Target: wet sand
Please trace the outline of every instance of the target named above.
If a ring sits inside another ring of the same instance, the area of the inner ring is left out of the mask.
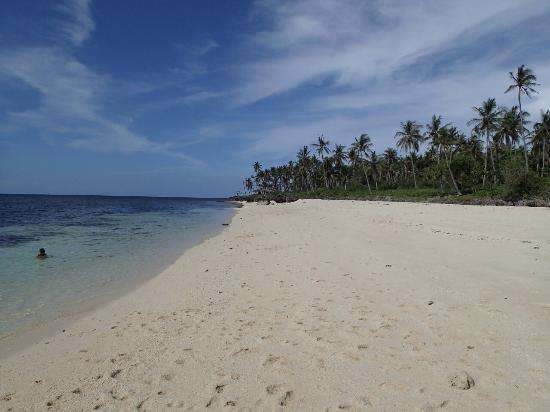
[[[176,407],[187,409],[290,410],[438,410],[550,410],[550,209],[399,203],[307,200],[285,205],[244,205],[222,233],[185,252],[171,267],[135,290],[76,321],[64,331],[0,360],[0,409],[155,410]]]

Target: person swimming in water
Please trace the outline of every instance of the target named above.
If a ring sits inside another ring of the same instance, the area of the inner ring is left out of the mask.
[[[38,253],[36,257],[38,258],[36,259],[44,259],[48,257],[44,248],[40,248]]]

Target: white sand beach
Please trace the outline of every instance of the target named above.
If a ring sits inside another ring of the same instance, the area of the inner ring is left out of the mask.
[[[550,410],[550,209],[347,201],[302,200],[289,204],[267,205],[245,204],[223,232],[184,253],[171,267],[130,293],[77,320],[65,329],[0,360],[0,410],[161,410],[178,407],[187,410],[340,410]]]

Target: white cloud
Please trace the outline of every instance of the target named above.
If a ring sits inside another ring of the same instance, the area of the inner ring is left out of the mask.
[[[415,63],[419,58],[443,50],[460,42],[464,38],[470,39],[492,30],[525,20],[550,8],[535,1],[527,0],[518,5],[516,0],[484,1],[468,0],[459,2],[429,0],[404,2],[395,0],[383,1],[337,0],[304,0],[300,1],[257,1],[255,15],[268,22],[270,28],[253,36],[249,44],[261,48],[257,54],[265,57],[249,61],[242,72],[242,81],[235,93],[236,102],[247,104],[274,95],[289,91],[303,84],[331,77],[335,85],[357,87],[373,79],[390,76],[397,71]]]
[[[66,17],[59,23],[61,29],[67,37],[70,42],[77,46],[79,46],[88,39],[91,33],[95,28],[95,24],[93,18],[92,19],[91,7],[92,0],[65,0],[58,6],[58,10],[62,12]]]
[[[38,92],[40,96],[40,107],[21,112],[11,113],[11,119],[21,127],[34,127],[39,134],[52,133],[66,140],[66,144],[71,147],[103,152],[116,152],[121,153],[146,152],[172,156],[187,161],[195,165],[202,165],[202,162],[176,151],[168,144],[160,144],[131,131],[128,125],[112,121],[103,114],[101,103],[110,85],[110,79],[106,76],[98,75],[77,61],[61,49],[47,48],[23,48],[10,52],[0,53],[0,73],[23,82]]]

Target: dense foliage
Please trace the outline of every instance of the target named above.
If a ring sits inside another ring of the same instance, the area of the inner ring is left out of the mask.
[[[371,194],[396,192],[415,188],[417,193],[454,194],[461,196],[476,193],[497,195],[509,201],[533,195],[542,190],[547,175],[550,152],[550,110],[542,111],[537,122],[529,121],[530,114],[522,109],[522,97],[536,93],[536,77],[532,71],[521,65],[515,72],[510,72],[511,84],[505,92],[516,92],[518,105],[510,108],[499,106],[494,98],[490,98],[473,108],[474,117],[467,123],[470,128],[468,135],[450,123],[444,123],[441,116],[434,115],[426,125],[410,120],[401,123],[399,130],[395,134],[396,148],[387,148],[381,155],[374,152],[372,138],[367,133],[357,136],[349,148],[339,144],[332,146],[326,136],[320,135],[313,144],[299,149],[296,160],[290,161],[286,164],[265,169],[258,161],[253,165],[254,175],[244,181],[245,190],[252,194],[293,194],[303,197],[315,197],[315,194],[338,193],[340,197],[363,190]]]

